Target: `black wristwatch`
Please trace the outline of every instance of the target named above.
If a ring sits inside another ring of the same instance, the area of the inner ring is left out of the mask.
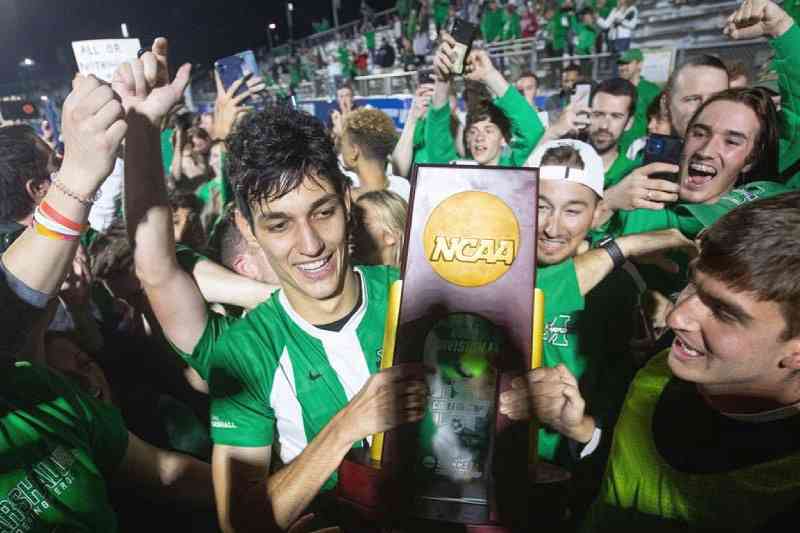
[[[605,249],[612,260],[614,269],[618,268],[626,262],[626,257],[613,237],[608,236],[599,241],[597,247]]]

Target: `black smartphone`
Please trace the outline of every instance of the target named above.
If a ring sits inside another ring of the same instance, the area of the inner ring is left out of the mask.
[[[683,149],[683,142],[682,138],[676,136],[656,134],[650,134],[647,139],[644,150],[643,165],[658,162],[680,165],[681,157]],[[671,181],[677,181],[678,177],[678,173],[659,173],[651,176],[660,179],[665,179]]]
[[[478,31],[478,26],[456,16],[453,21],[450,34],[456,42],[456,46],[455,50],[457,54],[453,70],[454,74],[463,74],[465,62],[471,50],[472,44]]]
[[[433,76],[434,70],[432,67],[424,67],[417,70],[417,79],[418,85],[427,84],[431,84],[435,82],[434,75]]]

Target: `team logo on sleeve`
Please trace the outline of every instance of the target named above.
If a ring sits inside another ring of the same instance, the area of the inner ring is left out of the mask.
[[[509,270],[517,255],[520,241],[519,224],[512,210],[497,196],[484,192],[469,191],[452,195],[439,204],[431,213],[423,233],[423,243],[425,255],[435,272],[448,282],[465,287],[478,287],[494,282]]]

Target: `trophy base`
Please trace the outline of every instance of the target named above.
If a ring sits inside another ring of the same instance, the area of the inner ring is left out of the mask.
[[[415,497],[414,487],[401,484],[389,468],[382,468],[371,460],[366,449],[353,449],[348,455],[339,469],[339,482],[336,495],[338,501],[381,529],[390,524],[393,531],[407,531],[421,533],[425,531],[475,533],[515,533],[519,531],[529,531],[533,525],[555,527],[564,522],[568,514],[568,485],[572,475],[566,470],[550,463],[542,462],[529,466],[527,487],[513,487],[513,492],[526,491],[527,510],[522,520],[512,520],[509,524],[498,518],[488,504],[458,502]]]

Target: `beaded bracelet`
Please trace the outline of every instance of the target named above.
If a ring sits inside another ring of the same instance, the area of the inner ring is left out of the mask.
[[[100,191],[98,190],[93,197],[87,198],[83,197],[69,189],[56,175],[53,175],[51,182],[58,190],[68,197],[77,201],[83,205],[90,206],[100,197]]]

